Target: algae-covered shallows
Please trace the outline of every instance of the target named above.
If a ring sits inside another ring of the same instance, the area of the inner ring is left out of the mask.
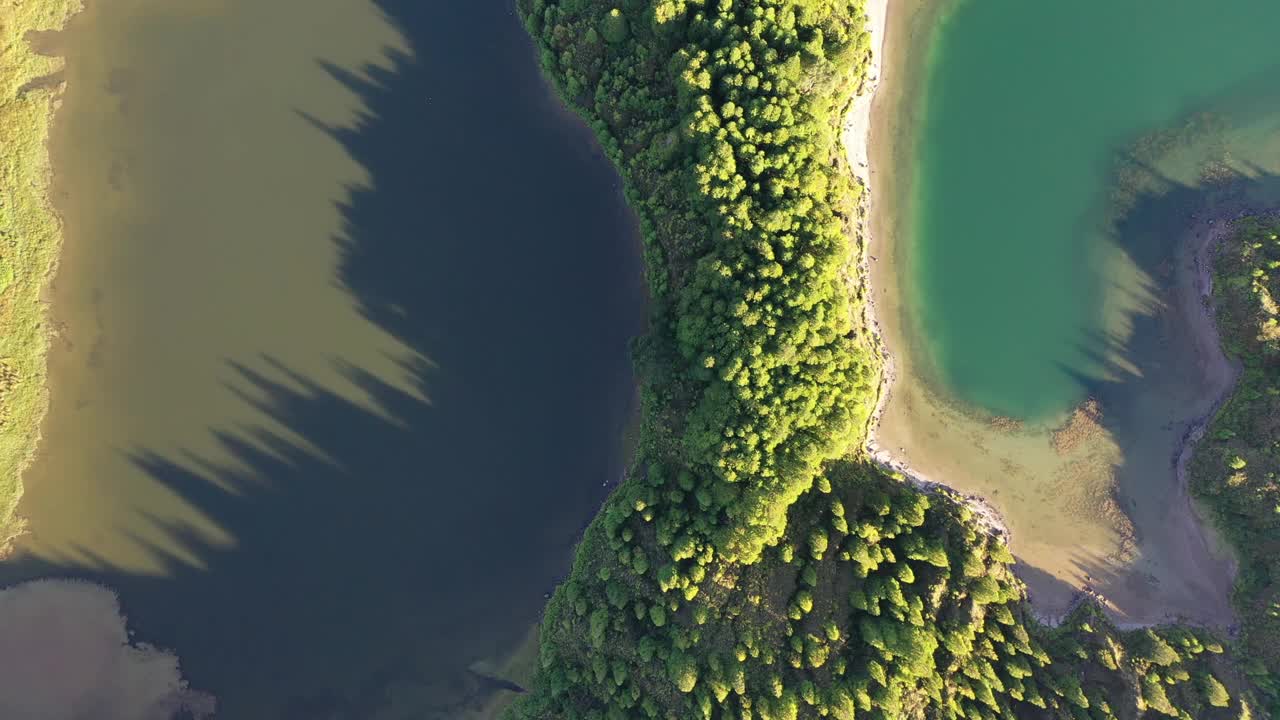
[[[59,41],[67,59],[65,100],[54,130],[55,198],[66,219],[66,243],[51,310],[64,329],[50,356],[51,411],[21,510],[31,531],[0,569],[0,584],[49,575],[93,578],[115,589],[138,637],[176,652],[193,687],[218,695],[220,718],[375,716],[392,697],[454,718],[487,687],[466,669],[476,660],[499,658],[524,640],[555,580],[567,569],[571,545],[620,471],[622,435],[634,397],[627,343],[644,314],[635,227],[610,168],[585,128],[562,109],[539,75],[531,45],[505,2],[425,3],[410,1],[115,0],[90,4]]]
[[[1189,215],[1205,216],[1210,198],[1194,159],[1216,159],[1229,148],[1234,170],[1251,177],[1274,170],[1280,100],[1270,79],[1280,56],[1271,28],[1280,20],[1280,7],[1259,0],[1209,7],[1196,3],[1089,2],[1067,6],[996,1],[921,4],[897,17],[898,31],[929,39],[927,51],[890,64],[908,86],[872,138],[878,176],[875,285],[899,378],[878,435],[882,446],[928,477],[983,495],[1004,512],[1035,601],[1052,616],[1083,587],[1102,592],[1119,618],[1155,622],[1172,613],[1210,623],[1226,622],[1230,569],[1199,530],[1174,475],[1172,461],[1185,430],[1214,404],[1226,379],[1207,369],[1222,359],[1199,342],[1182,309],[1192,274],[1182,239],[1199,230]],[[1217,120],[1196,124],[1202,110]],[[943,20],[924,21],[935,10]]]

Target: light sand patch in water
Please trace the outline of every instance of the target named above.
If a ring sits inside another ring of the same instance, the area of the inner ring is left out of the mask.
[[[179,671],[179,660],[174,654],[142,644],[131,644],[117,596],[105,587],[81,581],[40,580],[0,591],[0,718],[20,720],[168,720],[184,709],[196,718],[211,717],[215,703],[210,696],[189,690]]]

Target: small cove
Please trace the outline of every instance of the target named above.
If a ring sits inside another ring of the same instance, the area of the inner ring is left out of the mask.
[[[1275,6],[1239,1],[1214,11],[1189,3],[1174,3],[1164,12],[1133,2],[1062,6],[960,2],[895,4],[890,20],[889,68],[906,68],[885,81],[894,91],[877,102],[872,169],[878,191],[873,210],[874,295],[898,376],[877,434],[878,446],[920,474],[989,499],[1003,514],[1035,603],[1045,616],[1057,616],[1084,587],[1101,593],[1118,620],[1139,623],[1178,617],[1211,624],[1229,624],[1230,564],[1179,493],[1172,462],[1187,430],[1210,410],[1228,379],[1209,375],[1218,352],[1193,331],[1187,304],[1196,275],[1189,248],[1213,219],[1276,202],[1280,100],[1267,80],[1280,57],[1260,26],[1275,24]],[[929,49],[912,60],[894,43],[905,37]]]
[[[623,433],[635,408],[627,342],[641,327],[643,296],[638,240],[615,174],[583,125],[565,111],[538,74],[535,53],[508,3],[292,2],[118,0],[91,3],[57,42],[67,57],[67,91],[52,142],[57,205],[66,222],[66,250],[50,296],[58,333],[50,360],[51,408],[21,508],[30,532],[0,569],[4,586],[41,577],[81,577],[114,588],[138,638],[175,651],[192,686],[218,696],[221,718],[397,718],[407,703],[442,718],[466,717],[497,687],[468,671],[477,661],[498,662],[524,642],[549,590],[568,567],[572,546],[624,465]]]

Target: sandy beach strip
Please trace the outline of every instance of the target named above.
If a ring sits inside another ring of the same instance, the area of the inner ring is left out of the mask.
[[[864,188],[864,201],[867,211],[859,222],[860,246],[857,259],[857,280],[867,288],[862,324],[871,334],[877,351],[881,357],[881,380],[876,404],[871,416],[864,449],[869,457],[886,471],[899,475],[915,487],[931,494],[942,494],[969,507],[981,526],[1008,541],[1009,531],[999,512],[982,497],[962,495],[946,484],[924,476],[888,450],[879,446],[875,432],[888,401],[892,387],[897,378],[892,356],[888,353],[871,287],[871,248],[873,235],[870,209],[876,197],[872,182],[872,157],[871,138],[873,121],[880,120],[873,111],[883,75],[885,57],[890,50],[889,0],[868,0],[865,10],[867,20],[866,29],[871,38],[872,56],[864,83],[851,103],[843,125],[842,138],[851,171]]]
[[[872,57],[867,69],[866,80],[853,100],[844,121],[843,134],[846,156],[854,174],[869,192],[871,188],[869,163],[870,135],[873,102],[880,81],[887,32],[888,0],[868,0],[865,9],[867,19],[866,30],[871,37]]]

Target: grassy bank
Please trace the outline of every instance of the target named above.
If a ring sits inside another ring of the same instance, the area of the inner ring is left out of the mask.
[[[60,244],[60,225],[50,206],[49,193],[51,173],[46,141],[60,89],[57,82],[45,80],[61,69],[61,60],[36,54],[28,41],[28,33],[60,29],[79,6],[79,0],[21,0],[0,5],[0,131],[4,135],[0,152],[0,549],[22,529],[14,511],[22,493],[21,476],[35,450],[47,402],[45,359],[49,345],[48,321],[41,295],[55,268]]]
[[[888,476],[860,456],[861,441],[881,377],[859,316],[864,291],[851,281],[861,197],[843,158],[838,129],[850,96],[863,84],[869,51],[860,2],[847,0],[519,0],[518,7],[540,49],[543,68],[568,104],[589,122],[621,175],[642,227],[652,301],[650,332],[635,344],[644,413],[634,467],[583,536],[570,578],[554,593],[542,625],[539,667],[532,688],[507,713],[517,720],[620,720],[626,718],[790,720],[797,718],[1136,718],[1143,714],[1202,719],[1250,717],[1246,688],[1220,644],[1203,632],[1177,628],[1121,634],[1087,604],[1055,631],[1034,624],[1004,541],[983,531],[966,508],[947,493],[925,494]]]
[[[1216,524],[1237,550],[1240,566],[1234,599],[1242,620],[1242,644],[1250,661],[1246,668],[1275,700],[1280,697],[1280,686],[1275,679],[1280,671],[1280,442],[1280,308],[1276,299],[1280,291],[1280,220],[1253,218],[1238,221],[1218,250],[1214,266],[1213,302],[1224,351],[1244,366],[1235,391],[1212,420],[1189,465],[1189,481],[1193,492],[1215,517]]]

